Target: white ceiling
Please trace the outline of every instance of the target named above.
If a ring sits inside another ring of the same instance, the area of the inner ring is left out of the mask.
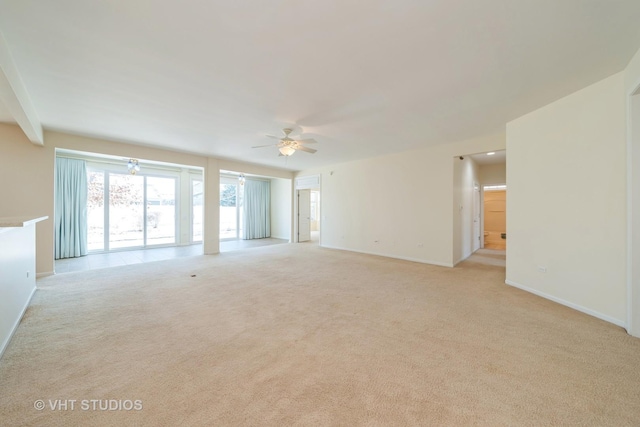
[[[44,128],[164,147],[297,170],[502,132],[506,122],[623,69],[640,45],[640,0],[452,0],[363,2],[354,0],[282,1],[145,0],[88,2],[81,0],[0,0],[0,28]],[[284,126],[293,126],[297,134],[317,139],[318,154],[297,153],[285,162],[275,148],[250,149],[271,142],[263,134],[277,134]]]
[[[478,165],[483,165],[506,164],[506,150],[501,150],[495,151],[493,155],[487,155],[487,153],[482,153],[470,155],[470,156]]]

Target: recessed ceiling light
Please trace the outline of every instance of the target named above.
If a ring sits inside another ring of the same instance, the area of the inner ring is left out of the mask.
[[[491,155],[495,155],[495,152],[489,152],[487,153],[486,154],[486,155],[491,156]]]

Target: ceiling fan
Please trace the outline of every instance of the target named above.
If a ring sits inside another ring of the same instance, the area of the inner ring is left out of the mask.
[[[289,136],[292,131],[290,128],[283,129],[284,137],[280,137],[272,135],[266,135],[267,137],[279,139],[279,142],[275,144],[271,144],[251,147],[254,148],[259,148],[276,146],[280,152],[279,156],[291,156],[297,151],[301,151],[313,154],[318,151],[317,150],[307,147],[303,144],[317,143],[314,139],[294,139]]]

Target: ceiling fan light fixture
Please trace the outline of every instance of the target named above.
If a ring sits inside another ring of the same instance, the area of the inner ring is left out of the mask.
[[[293,148],[289,146],[284,146],[279,148],[280,153],[284,156],[290,156],[297,151]]]

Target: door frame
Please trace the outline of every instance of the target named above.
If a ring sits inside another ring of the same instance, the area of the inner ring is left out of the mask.
[[[203,202],[202,203],[203,209],[204,207],[204,179],[203,175],[197,175],[190,173],[189,176],[189,212],[190,216],[189,225],[189,244],[198,244],[203,243],[203,235],[200,240],[194,240],[194,206],[193,202],[195,194],[193,190],[194,182],[200,182],[202,187],[202,193],[201,193]],[[202,216],[201,221],[202,225],[202,235],[204,230],[204,208],[202,211]]]
[[[482,187],[479,182],[475,181],[473,183],[473,215],[472,219],[473,235],[472,249],[471,253],[475,252],[479,249],[483,247],[483,241],[481,237],[482,233],[483,225],[482,221],[481,208]]]
[[[297,189],[296,192],[297,217],[296,215],[298,225],[297,229],[296,240],[299,243],[303,242],[307,242],[311,240],[311,232],[310,209],[310,199],[311,189]],[[300,214],[301,210],[300,208],[301,204],[300,201],[300,197],[302,192],[308,192],[309,198],[307,209],[309,212],[309,216],[307,219],[309,226],[309,239],[300,240],[300,233],[301,229],[300,225],[302,216]]]
[[[627,320],[626,329],[629,334],[636,337],[640,337],[640,227],[634,227],[633,224],[640,224],[640,166],[637,162],[640,162],[640,81],[638,81],[628,95],[627,104],[627,235]]]

